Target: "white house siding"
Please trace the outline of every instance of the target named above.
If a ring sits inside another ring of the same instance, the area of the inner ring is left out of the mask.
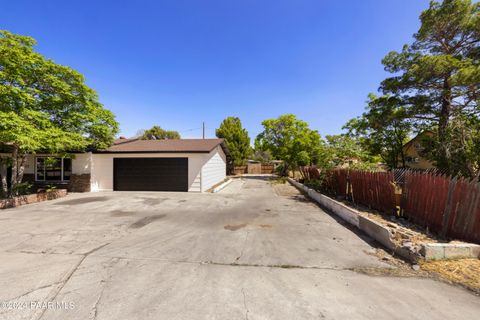
[[[218,147],[208,155],[207,160],[203,167],[201,171],[201,179],[202,191],[206,191],[226,178],[226,157],[221,147]]]
[[[72,173],[78,175],[85,174],[89,174],[91,173],[92,157],[92,153],[88,152],[88,153],[75,154],[72,160]]]
[[[78,174],[76,175],[86,174],[90,174],[91,162],[91,153],[79,153],[77,154],[73,154],[72,159],[72,174]],[[24,174],[35,174],[35,157],[41,157],[48,156],[55,157],[55,155],[49,154],[28,154],[26,158]]]
[[[201,192],[201,184],[200,179],[202,166],[205,161],[205,154],[199,153],[141,153],[122,153],[96,154],[92,154],[91,179],[91,191],[102,191],[113,190],[113,158],[140,158],[144,157],[149,158],[156,158],[154,157],[164,158],[168,157],[173,158],[188,158],[188,180],[189,192]]]

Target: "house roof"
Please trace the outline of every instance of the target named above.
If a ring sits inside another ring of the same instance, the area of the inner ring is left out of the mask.
[[[136,138],[132,139],[117,139],[111,147],[105,150],[95,151],[95,153],[208,153],[220,145],[226,154],[229,154],[228,150],[223,139],[182,139],[160,140],[143,140]]]
[[[420,138],[426,135],[429,136],[433,135],[434,133],[434,132],[429,130],[425,130],[418,133],[418,134],[403,145],[403,149],[407,148],[408,147],[414,142],[418,140]]]

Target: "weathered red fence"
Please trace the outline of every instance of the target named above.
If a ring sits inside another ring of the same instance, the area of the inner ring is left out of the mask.
[[[303,177],[307,180],[321,179],[320,178],[320,169],[319,169],[315,166],[302,166],[304,167],[300,167],[299,169]]]
[[[405,176],[405,184],[402,191],[402,200],[401,204],[402,214],[411,221],[447,238],[455,238],[480,243],[480,186],[478,182],[462,178],[453,178],[448,176],[442,175],[427,174],[415,172],[408,172]]]
[[[349,182],[351,186],[351,197],[353,202],[390,214],[395,214],[396,210],[395,199],[395,189],[393,183],[393,172],[381,172],[359,171],[351,171],[349,174]]]
[[[416,224],[423,227],[443,237],[480,243],[480,183],[463,178],[456,178],[431,172],[405,171],[400,182],[393,172],[374,172],[343,169],[326,172],[322,182],[321,191],[344,197],[355,203],[390,214],[396,214],[398,204],[396,200],[394,180],[401,189],[400,214]]]
[[[328,173],[327,184],[328,184],[330,189],[334,191],[335,194],[340,196],[345,197],[350,194],[350,190],[346,189],[349,188],[348,181],[348,170],[343,169],[341,170],[333,170],[329,175]]]

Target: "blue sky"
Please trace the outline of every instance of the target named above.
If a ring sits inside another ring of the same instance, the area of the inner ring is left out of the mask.
[[[123,135],[132,136],[140,129],[145,129],[157,124],[167,129],[177,130],[185,137],[201,137],[201,122],[206,121],[207,137],[213,137],[215,129],[226,116],[239,116],[253,139],[262,130],[261,121],[287,113],[294,113],[323,135],[340,133],[344,122],[363,113],[367,93],[376,91],[380,82],[386,75],[381,64],[382,57],[391,50],[400,50],[403,44],[411,42],[412,34],[418,30],[420,12],[428,7],[428,0],[311,0],[242,0],[100,1],[82,0],[45,1],[3,0],[0,12],[0,28],[34,37],[38,42],[37,50],[57,62],[72,67],[85,75],[88,85],[97,90],[102,103],[116,114]]]

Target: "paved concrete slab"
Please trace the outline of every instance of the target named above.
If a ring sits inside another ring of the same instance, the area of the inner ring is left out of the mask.
[[[217,194],[129,192],[112,192],[70,195],[65,198],[0,212],[0,302],[0,319],[274,319],[309,319],[316,318],[339,319],[457,319],[478,319],[480,312],[480,299],[468,291],[429,279],[371,276],[351,271],[357,268],[392,268],[368,253],[372,251],[370,239],[355,233],[303,197],[290,185],[273,185],[264,177],[249,177],[236,180]],[[51,305],[41,305],[45,301]]]

